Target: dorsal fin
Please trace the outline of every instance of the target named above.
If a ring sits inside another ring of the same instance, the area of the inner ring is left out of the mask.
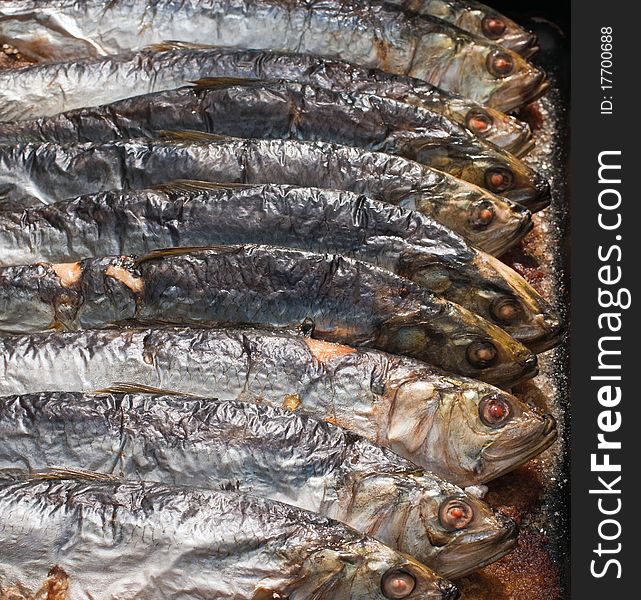
[[[172,40],[168,40],[157,43],[146,46],[143,50],[150,51],[159,52],[173,50],[200,50],[215,49],[220,47],[212,45]]]
[[[191,254],[211,253],[218,254],[233,254],[241,252],[245,247],[241,245],[211,245],[213,246],[195,247],[173,247],[154,250],[146,255],[139,257],[136,261],[136,265],[149,261],[161,258]]]
[[[182,192],[206,190],[245,189],[259,187],[263,184],[251,184],[236,182],[212,182],[196,180],[178,179],[156,187],[155,189],[169,192],[173,191]]]
[[[243,139],[238,137],[224,135],[220,134],[204,132],[195,130],[158,130],[156,133],[160,139],[182,142],[214,142],[239,141]]]
[[[139,384],[121,382],[117,382],[107,387],[99,389],[94,392],[95,395],[118,394],[138,394],[161,395],[195,397],[203,397],[186,392]]]
[[[257,79],[234,77],[230,77],[218,77],[202,78],[191,82],[196,90],[200,90],[215,89],[219,89],[231,87],[250,86],[259,84],[262,80]]]

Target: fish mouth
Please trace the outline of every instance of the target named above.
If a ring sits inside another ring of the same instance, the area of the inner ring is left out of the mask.
[[[551,204],[551,188],[549,182],[543,177],[538,176],[532,187],[525,187],[517,188],[506,193],[505,196],[511,200],[525,207],[532,212],[537,212],[546,208]]]
[[[548,91],[550,84],[545,73],[532,67],[532,73],[528,75],[524,75],[520,83],[516,81],[509,87],[498,89],[490,98],[489,105],[493,108],[508,113],[527,104],[533,102],[542,96]]]
[[[513,550],[517,545],[519,528],[515,521],[497,512],[496,516],[502,523],[502,528],[484,533],[476,531],[463,536],[438,555],[433,568],[445,577],[455,579],[464,577],[495,562]]]
[[[532,378],[537,376],[539,371],[538,360],[535,354],[531,354],[524,360],[518,363],[521,368],[521,373],[518,379],[514,380],[511,385],[514,386],[519,384]]]
[[[537,354],[544,352],[553,348],[561,341],[567,330],[567,325],[559,319],[553,318],[546,318],[544,322],[545,332],[533,339],[519,339],[528,349]]]
[[[505,448],[496,448],[494,443],[482,452],[482,456],[484,460],[490,460],[497,459],[503,462],[507,461],[505,465],[492,474],[491,478],[495,479],[523,465],[549,448],[558,437],[558,433],[556,421],[553,416],[549,414],[545,414],[541,426],[522,440],[518,447],[511,452],[505,452]],[[538,441],[528,450],[524,452],[524,448],[528,446],[528,443],[538,437]],[[509,460],[515,458],[514,462]]]
[[[521,36],[517,39],[515,39],[509,44],[510,49],[527,59],[531,58],[534,55],[540,50],[538,43],[538,39],[535,34],[530,32],[525,37]]]
[[[438,588],[441,594],[441,600],[456,600],[461,597],[461,593],[457,586],[449,582],[443,581],[438,584]]]
[[[513,142],[509,148],[506,148],[507,151],[512,153],[516,158],[522,158],[532,151],[536,144],[529,129],[524,128]]]

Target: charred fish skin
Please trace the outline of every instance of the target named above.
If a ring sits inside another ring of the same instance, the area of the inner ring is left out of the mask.
[[[517,200],[527,207],[549,202],[550,192],[548,182],[519,160],[484,142],[440,114],[386,98],[363,94],[345,94],[290,82],[257,82],[232,86],[225,80],[221,85],[214,83],[202,88],[189,87],[130,98],[99,107],[81,109],[31,121],[0,124],[0,144],[41,142],[68,143],[100,142],[143,137],[157,137],[160,132],[171,130],[189,130],[245,138],[299,139],[331,142],[399,155],[445,172],[491,191]]]
[[[0,72],[0,120],[7,121],[25,120],[51,116],[66,111],[105,104],[148,93],[171,90],[205,78],[283,79],[339,92],[372,94],[390,98],[440,113],[484,139],[515,155],[524,155],[532,146],[531,132],[528,125],[508,115],[446,92],[419,80],[365,68],[344,62],[311,55],[253,50],[197,47],[182,43],[158,45],[168,50],[156,49],[64,63],[38,64],[7,72]]]
[[[521,206],[446,174],[400,157],[321,142],[304,142],[288,140],[231,140],[208,143],[177,143],[173,141],[143,141],[139,140],[65,146],[47,144],[0,147],[0,197],[3,209],[36,206],[108,190],[149,188],[179,179],[194,179],[213,182],[254,184],[275,183],[352,191],[386,202],[414,209],[432,217],[459,233],[474,245],[489,252],[499,254],[523,238],[532,227],[531,213]]]
[[[437,600],[456,597],[456,588],[423,565],[339,523],[290,506],[260,498],[231,492],[211,491],[132,482],[49,480],[34,479],[0,486],[0,548],[4,559],[0,563],[0,591],[6,593],[20,588],[47,593],[54,587],[66,589],[70,600],[86,597],[106,600],[117,597],[176,598],[186,594],[207,597],[254,600],[269,593],[303,599],[330,597],[353,600],[390,598],[390,587],[403,572],[415,586],[407,598]],[[106,577],[104,566],[106,561],[111,565]]]
[[[60,465],[73,471],[88,470],[130,480],[250,493],[309,510],[348,524],[431,567],[446,566],[440,573],[447,578],[458,577],[508,552],[516,543],[516,525],[461,489],[354,434],[285,409],[261,405],[172,396],[120,395],[101,396],[63,393],[0,398],[0,428],[5,442],[0,450],[0,470],[25,476],[36,471],[54,469]],[[41,441],[52,436],[65,442],[46,445]],[[454,508],[464,514],[458,518]]]
[[[490,42],[499,44],[525,57],[531,56],[538,50],[536,36],[529,32],[501,13],[490,7],[474,0],[385,0],[386,3],[397,5],[409,11],[438,18],[454,25],[472,34],[483,38]]]
[[[545,74],[517,54],[496,44],[488,43],[438,19],[407,15],[396,7],[373,2],[318,0],[301,4],[292,0],[216,0],[177,2],[173,0],[120,0],[107,4],[97,0],[80,3],[70,0],[51,2],[13,0],[3,3],[0,13],[0,41],[12,44],[23,54],[33,58],[57,61],[121,53],[170,40],[183,40],[226,47],[266,49],[299,52],[344,60],[366,67],[414,77],[507,113],[537,98],[547,90]]]
[[[92,392],[120,381],[231,401],[256,402],[313,416],[355,432],[460,486],[484,483],[520,465],[550,446],[557,434],[553,418],[537,414],[513,396],[481,382],[441,372],[419,361],[376,351],[333,344],[299,336],[248,329],[163,329],[150,329],[55,332],[17,336],[7,335],[0,338],[0,395],[27,394],[56,390],[72,392]],[[64,370],[59,365],[74,365]]]
[[[74,261],[91,256],[141,254],[167,247],[200,247],[235,244],[263,244],[344,255],[373,264],[409,279],[438,296],[448,299],[500,326],[529,348],[556,342],[561,326],[558,315],[546,301],[514,271],[468,245],[457,235],[420,213],[389,205],[347,192],[269,185],[224,188],[196,182],[181,182],[159,190],[105,192],[40,208],[0,212],[0,265]]]
[[[538,371],[536,356],[502,330],[456,304],[437,297],[408,280],[372,265],[341,256],[267,246],[226,246],[209,249],[164,249],[144,257],[104,257],[63,264],[43,264],[0,268],[0,328],[5,331],[26,332],[58,327],[73,329],[103,328],[129,323],[190,325],[244,324],[279,329],[305,329],[318,339],[375,348],[418,358],[447,370],[505,386],[533,377]]]

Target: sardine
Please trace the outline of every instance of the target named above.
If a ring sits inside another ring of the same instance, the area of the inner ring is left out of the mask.
[[[486,504],[453,485],[361,437],[334,426],[285,409],[254,404],[170,396],[49,394],[0,398],[0,470],[17,472],[22,478],[37,471],[59,468],[95,471],[126,479],[212,489],[226,489],[254,494],[309,510],[342,522],[414,557],[447,578],[460,577],[500,558],[516,546],[517,527],[513,521],[495,512]],[[42,444],[46,439],[65,439],[65,444]]]
[[[16,265],[37,262],[70,262],[93,256],[135,254],[142,255],[164,247],[192,247],[237,244],[263,244],[344,255],[374,264],[411,280],[435,294],[457,303],[505,329],[513,337],[535,351],[547,349],[556,343],[562,330],[560,320],[550,305],[517,273],[490,256],[469,246],[457,235],[420,213],[385,204],[348,192],[270,185],[225,188],[200,182],[180,182],[160,190],[105,192],[40,208],[0,212],[0,265]]]
[[[166,329],[85,331],[3,336],[0,340],[0,395],[36,393],[53,390],[87,392],[112,386],[115,382],[128,382],[190,394],[265,404],[311,415],[357,433],[460,486],[482,484],[516,468],[549,447],[556,437],[556,425],[551,415],[542,416],[511,395],[482,382],[442,372],[419,361],[372,350],[337,345],[306,337],[245,329]]]
[[[292,82],[251,82],[239,85],[225,79],[212,81],[197,87],[188,87],[134,97],[111,104],[65,112],[55,116],[0,125],[0,144],[53,142],[63,144],[87,142],[106,142],[115,140],[147,137],[156,138],[168,130],[188,130],[244,138],[296,139],[330,142],[398,155],[440,170],[521,203],[529,208],[550,204],[550,189],[547,180],[513,156],[499,150],[437,113],[379,96],[338,93]]]
[[[538,49],[536,36],[493,8],[474,0],[383,0],[387,3],[400,6],[404,9],[418,14],[436,17],[454,25],[472,34],[501,45],[512,50],[525,57],[532,56]]]
[[[351,0],[310,0],[304,3],[292,0],[163,0],[90,0],[80,3],[74,0],[5,0],[0,7],[0,42],[11,44],[26,56],[38,59],[65,61],[91,56],[102,56],[140,49],[169,39],[227,47],[297,52],[344,60],[361,66],[414,77],[507,113],[537,98],[547,90],[545,74],[516,53],[467,33],[438,19],[404,14],[399,8],[378,2]]]
[[[56,327],[70,330],[107,327],[129,324],[223,325],[228,324],[252,325],[287,330],[301,329],[319,339],[380,349],[422,359],[441,368],[508,387],[538,374],[537,357],[500,328],[452,302],[436,297],[412,282],[377,267],[339,255],[321,254],[268,246],[224,246],[209,249],[180,248],[155,251],[146,256],[110,256],[60,264],[44,263],[0,268],[0,330],[18,332],[40,331]]]
[[[447,92],[416,79],[363,68],[344,62],[305,54],[199,47],[181,43],[166,43],[149,50],[113,56],[86,59],[67,63],[35,64],[18,70],[0,71],[0,119],[5,121],[33,119],[85,107],[106,104],[134,96],[174,89],[205,78],[284,79],[340,92],[358,92],[388,97],[440,113],[479,136],[516,155],[526,154],[534,143],[528,125],[508,115]]]
[[[353,191],[392,204],[399,204],[431,216],[461,234],[475,246],[498,255],[521,239],[532,227],[529,210],[465,182],[400,157],[325,143],[275,140],[229,140],[213,143],[184,143],[149,141],[126,141],[95,145],[60,146],[56,145],[29,145],[0,148],[0,194],[3,209],[40,205],[107,190],[149,188],[178,179],[190,179],[229,183],[276,183]]]
[[[0,597],[27,600],[34,598],[111,600],[115,598],[149,600],[161,598],[210,598],[236,600],[266,600],[272,598],[358,600],[403,598],[421,600],[453,600],[459,595],[455,587],[420,563],[340,523],[304,510],[259,497],[236,493],[142,483],[102,480],[87,476],[77,481],[58,477],[6,483],[0,486]]]

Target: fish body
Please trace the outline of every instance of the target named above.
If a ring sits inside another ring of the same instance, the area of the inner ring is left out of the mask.
[[[499,44],[526,57],[533,55],[538,49],[536,36],[493,8],[474,0],[385,0],[386,3],[399,6],[408,11],[423,15],[427,15],[441,19],[458,27],[472,34],[483,38],[490,42]]]
[[[456,588],[410,557],[402,555],[340,523],[288,505],[238,493],[130,482],[85,479],[37,479],[2,484],[0,493],[0,595],[17,598],[37,597],[108,600],[115,598],[176,598],[187,597],[256,600],[278,595],[295,599],[337,598],[355,600],[395,598],[389,591],[399,572],[408,574],[407,599],[452,600],[458,595]]]
[[[40,393],[55,390],[70,392],[92,392],[120,381],[231,401],[252,402],[303,413],[353,431],[460,486],[484,483],[520,465],[547,448],[557,436],[553,418],[537,414],[515,397],[488,384],[441,372],[417,360],[371,350],[342,346],[300,336],[249,329],[197,329],[163,328],[155,329],[103,330],[3,336],[0,340],[0,395]]]
[[[187,44],[161,44],[161,50],[152,49],[112,56],[85,59],[66,63],[41,63],[10,71],[0,71],[0,120],[7,121],[34,119],[86,107],[107,104],[135,96],[175,89],[206,78],[234,78],[267,80],[284,79],[344,93],[362,93],[387,97],[439,113],[469,130],[476,135],[516,155],[526,154],[533,144],[529,127],[513,117],[444,91],[419,80],[362,67],[341,61],[303,54],[241,49],[191,47]]]
[[[227,188],[196,182],[182,182],[164,189],[107,192],[37,208],[0,212],[0,265],[15,265],[39,262],[69,262],[92,256],[137,254],[142,255],[165,247],[199,247],[236,244],[262,244],[344,255],[371,263],[411,280],[433,293],[457,303],[508,331],[514,337],[532,349],[547,348],[557,341],[561,327],[558,316],[545,300],[515,272],[486,254],[467,245],[463,239],[421,213],[385,204],[348,192],[271,185],[245,186]]]
[[[46,394],[0,398],[0,429],[4,444],[0,451],[0,469],[24,477],[30,473],[62,467],[75,471],[87,470],[131,480],[249,493],[289,504],[341,521],[401,552],[406,553],[449,578],[459,577],[501,557],[516,545],[516,525],[472,495],[359,436],[323,422],[278,407],[198,398],[133,394],[100,396],[65,393]],[[65,440],[65,444],[43,444],[43,440]],[[459,519],[449,513],[456,508],[464,512]]]
[[[409,15],[395,7],[375,2],[317,0],[301,3],[294,0],[117,0],[105,4],[102,0],[91,0],[80,3],[74,0],[8,0],[0,8],[0,42],[11,44],[27,57],[55,61],[66,61],[89,56],[102,56],[135,50],[168,40],[183,40],[225,47],[297,52],[344,60],[365,67],[418,78],[444,89],[506,112],[535,99],[547,90],[545,74],[516,53],[473,36],[438,19]]]
[[[235,324],[292,330],[301,328],[319,339],[375,348],[415,357],[445,369],[507,386],[537,375],[537,357],[501,329],[456,304],[437,297],[408,280],[374,266],[338,255],[321,254],[268,246],[225,246],[209,249],[163,249],[144,257],[128,256],[101,257],[60,264],[45,263],[0,268],[0,330],[19,332],[40,331],[55,327],[71,330],[110,327],[131,323],[220,325]]]
[[[549,203],[550,189],[547,181],[516,158],[479,139],[468,131],[437,113],[380,96],[338,93],[292,82],[253,82],[233,86],[225,80],[198,87],[187,87],[130,98],[106,105],[81,109],[35,120],[0,124],[0,144],[43,142],[62,143],[99,142],[146,137],[157,137],[167,130],[187,130],[244,138],[296,139],[330,142],[398,155],[440,170],[528,206]]]
[[[0,147],[0,195],[2,208],[21,208],[45,204],[103,191],[154,187],[178,179],[194,179],[211,182],[256,184],[274,183],[350,191],[367,195],[371,198],[417,210],[432,217],[465,237],[471,244],[494,254],[499,254],[520,240],[532,227],[529,211],[521,206],[443,173],[399,157],[320,142],[304,142],[289,140],[228,140],[208,143],[177,143],[173,141],[125,141],[67,146],[47,144]]]

